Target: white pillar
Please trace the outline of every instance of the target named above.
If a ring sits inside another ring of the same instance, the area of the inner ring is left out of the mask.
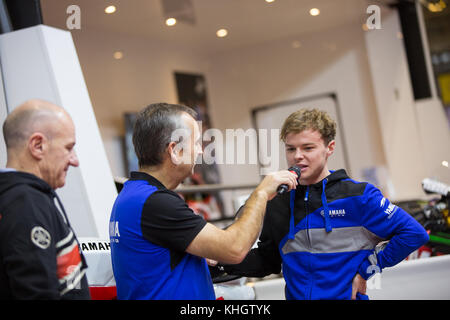
[[[101,138],[87,89],[70,32],[40,25],[0,35],[0,51],[6,100],[8,107],[10,111],[28,99],[37,98],[52,102],[65,108],[72,117],[75,124],[77,144],[75,148],[80,162],[80,166],[69,170],[65,187],[57,190],[65,207],[71,223],[79,237],[97,237],[108,239],[108,231],[109,217],[117,192]]]

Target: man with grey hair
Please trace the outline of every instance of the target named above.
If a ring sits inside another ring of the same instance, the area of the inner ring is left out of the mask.
[[[210,274],[205,258],[226,263],[238,263],[243,259],[254,243],[261,228],[267,201],[273,198],[280,184],[287,184],[291,190],[297,186],[297,175],[286,170],[269,174],[260,183],[246,202],[241,216],[230,226],[223,231],[194,213],[182,199],[173,190],[185,179],[192,174],[196,158],[202,153],[200,132],[193,110],[185,106],[162,103],[149,105],[139,113],[134,127],[133,142],[139,162],[139,172],[133,172],[115,201],[110,220],[110,235],[113,270],[119,299],[158,299],[169,300],[176,299],[201,300],[216,299]]]
[[[75,142],[75,129],[72,119],[63,108],[42,100],[28,100],[10,113],[3,124],[3,133],[7,149],[7,160],[6,169],[0,170],[0,299],[91,299],[85,273],[87,266],[79,247],[79,243],[71,226],[61,202],[54,190],[64,186],[67,172],[70,166],[78,167],[79,163],[74,150]]]

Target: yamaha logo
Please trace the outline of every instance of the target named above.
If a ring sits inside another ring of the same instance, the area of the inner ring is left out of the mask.
[[[47,249],[49,246],[51,242],[51,237],[48,231],[38,225],[31,230],[31,241],[38,247],[42,249]]]
[[[397,206],[391,203],[390,203],[387,208],[386,208],[384,212],[388,215],[388,219],[390,219],[394,213],[395,213],[398,208]]]
[[[332,210],[330,208],[329,213],[330,218],[333,217],[342,217],[346,215],[345,209],[342,209]],[[319,213],[323,216],[324,216],[324,212],[323,210]]]

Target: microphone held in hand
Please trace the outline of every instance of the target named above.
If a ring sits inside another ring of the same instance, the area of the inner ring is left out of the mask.
[[[295,173],[297,176],[297,181],[299,181],[301,174],[301,170],[299,167],[295,166],[288,168],[288,171]],[[280,195],[285,193],[289,188],[290,187],[286,184],[283,184],[278,187],[277,192]]]

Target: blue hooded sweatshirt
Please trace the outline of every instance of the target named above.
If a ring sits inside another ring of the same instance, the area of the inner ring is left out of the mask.
[[[253,249],[241,264],[226,266],[225,270],[230,274],[261,277],[273,273],[278,273],[282,270],[286,283],[285,293],[287,299],[350,299],[352,291],[352,280],[358,272],[366,280],[384,268],[393,266],[400,262],[412,252],[428,241],[428,235],[422,226],[404,210],[393,204],[375,187],[368,183],[354,181],[348,177],[344,169],[333,172],[321,182],[307,186],[299,186],[288,194],[278,196],[268,203],[263,229],[258,244],[258,248]]]

